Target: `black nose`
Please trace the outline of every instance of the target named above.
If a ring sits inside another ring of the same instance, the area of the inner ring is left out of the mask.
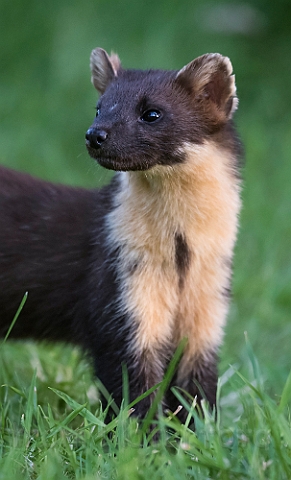
[[[87,130],[85,138],[86,138],[86,144],[92,148],[100,148],[103,143],[105,142],[108,137],[108,133],[104,130],[102,130],[96,129],[92,127]]]

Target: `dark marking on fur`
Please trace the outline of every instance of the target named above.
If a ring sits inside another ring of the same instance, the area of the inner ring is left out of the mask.
[[[226,287],[223,287],[222,291],[222,295],[226,300],[228,303],[229,301],[230,300],[232,296],[232,292],[230,286]]]
[[[137,256],[136,257],[136,258],[130,260],[132,261],[128,261],[126,265],[126,269],[129,275],[133,275],[134,274],[138,271],[139,273],[142,269],[144,264],[144,260],[142,255]]]
[[[185,238],[182,234],[177,232],[175,235],[175,261],[177,270],[179,277],[179,289],[182,290],[184,285],[185,277],[189,268],[191,259],[191,253],[188,246]]]
[[[221,287],[221,292],[220,292],[222,296],[225,300],[227,304],[228,304],[232,297],[231,281],[232,263],[232,258],[227,256],[226,256],[222,258],[222,263],[225,269],[228,274],[228,279],[226,284]]]

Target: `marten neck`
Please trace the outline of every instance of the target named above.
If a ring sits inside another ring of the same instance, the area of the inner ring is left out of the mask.
[[[121,174],[121,191],[116,201],[124,210],[127,220],[124,224],[124,228],[133,227],[137,236],[144,235],[155,239],[166,246],[175,233],[179,233],[195,242],[200,235],[205,241],[204,249],[207,244],[212,245],[212,241],[217,243],[221,237],[227,240],[226,249],[232,248],[236,233],[237,225],[237,216],[240,208],[239,191],[239,180],[234,177],[234,159],[231,153],[223,150],[210,143],[199,146],[186,145],[184,149],[186,159],[184,163],[173,166],[156,166],[149,171],[141,172],[127,172]]]

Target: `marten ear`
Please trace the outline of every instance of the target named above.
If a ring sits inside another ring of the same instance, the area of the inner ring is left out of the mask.
[[[90,66],[92,75],[91,80],[95,88],[102,94],[106,89],[108,85],[118,74],[118,72],[121,68],[121,63],[118,55],[114,54],[108,55],[106,51],[100,48],[97,48],[92,51],[90,58]]]
[[[232,74],[232,65],[228,57],[225,57],[219,54],[206,54],[194,60],[180,70],[177,75],[176,81],[190,92],[194,99],[200,103],[207,116],[211,118],[217,123],[224,122],[231,118],[238,105],[238,100],[236,96],[235,78]]]

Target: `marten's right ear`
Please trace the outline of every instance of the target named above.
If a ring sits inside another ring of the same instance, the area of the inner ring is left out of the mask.
[[[107,87],[114,77],[117,77],[118,72],[121,68],[121,63],[119,58],[117,54],[112,54],[109,56],[105,50],[100,48],[97,48],[92,51],[90,58],[90,66],[92,75],[91,80],[95,88],[102,94],[103,94]]]

